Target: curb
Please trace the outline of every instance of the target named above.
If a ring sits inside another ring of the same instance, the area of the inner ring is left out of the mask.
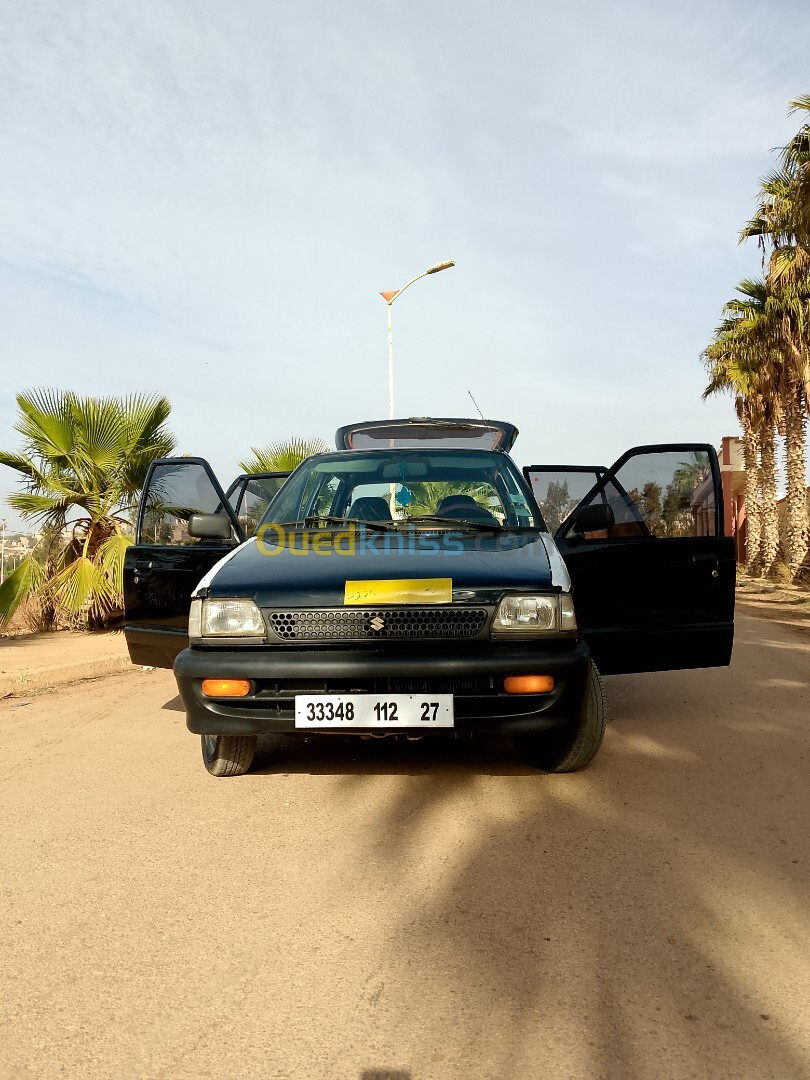
[[[123,656],[119,654],[75,661],[17,675],[0,675],[0,699],[16,696],[35,694],[82,681],[130,671],[139,670],[131,662],[128,656]]]

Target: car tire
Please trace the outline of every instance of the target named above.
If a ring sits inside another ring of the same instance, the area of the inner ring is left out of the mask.
[[[591,663],[590,674],[580,714],[575,724],[567,727],[558,733],[516,733],[513,737],[513,742],[518,753],[528,763],[545,772],[560,773],[577,771],[587,766],[594,758],[602,743],[605,729],[606,713],[601,677],[595,665]]]
[[[250,769],[255,754],[257,743],[257,736],[221,736],[201,735],[202,756],[207,772],[218,777],[229,777],[244,774]]]

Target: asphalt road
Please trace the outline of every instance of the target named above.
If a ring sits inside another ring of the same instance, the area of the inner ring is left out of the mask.
[[[555,777],[531,773],[503,746],[316,740],[264,742],[253,774],[217,780],[204,772],[196,739],[185,730],[170,672],[135,672],[0,706],[0,1077],[165,1080],[308,1078],[344,1080],[462,1078],[791,1080],[810,1076],[810,906],[808,884],[810,639],[765,621],[741,618],[732,669],[607,679],[612,720],[600,758],[584,773]]]

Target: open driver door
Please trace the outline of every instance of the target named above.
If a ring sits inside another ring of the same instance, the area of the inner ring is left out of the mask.
[[[266,509],[288,473],[241,474],[225,493],[207,462],[202,458],[180,457],[154,460],[147,475],[138,510],[135,544],[126,550],[124,566],[125,635],[132,663],[160,667],[172,667],[175,656],[188,646],[188,619],[191,594],[201,579],[218,562],[254,532]],[[223,516],[223,536],[219,539],[202,539],[191,536],[188,527],[191,514],[209,514]]]

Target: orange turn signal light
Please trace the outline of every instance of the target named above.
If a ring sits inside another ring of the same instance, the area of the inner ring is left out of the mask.
[[[202,680],[202,693],[208,697],[243,697],[248,695],[250,691],[250,681],[242,679],[209,679]]]
[[[518,694],[538,694],[552,692],[555,686],[554,676],[546,675],[527,675],[525,676],[512,676],[504,678],[504,688],[507,693]]]

